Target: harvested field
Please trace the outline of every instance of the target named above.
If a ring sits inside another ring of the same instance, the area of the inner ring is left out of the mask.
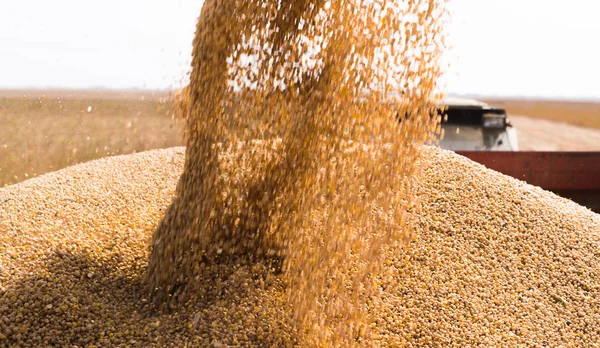
[[[70,165],[117,154],[125,154],[153,149],[182,145],[180,133],[181,126],[172,120],[171,106],[163,103],[168,93],[161,92],[80,90],[0,90],[0,147],[0,187],[19,182],[35,176],[60,169]],[[595,120],[600,120],[600,104],[560,103],[563,117],[553,116],[554,111],[547,113],[556,103],[540,101],[536,103],[524,101],[488,100],[489,104],[508,108],[511,119],[519,132],[519,139],[522,151],[600,151],[600,127]],[[92,106],[92,113],[87,113],[88,106]],[[63,107],[57,106],[59,98]]]
[[[163,90],[159,91],[145,90],[135,90],[91,89],[0,89],[0,98],[20,99],[25,96],[29,99],[35,100],[44,97],[48,99],[87,100],[114,100],[158,102],[169,97],[169,92]]]
[[[538,119],[570,124],[582,127],[600,129],[600,102],[569,101],[524,99],[486,99],[485,101],[491,105],[504,108],[506,109],[509,115],[522,115],[534,119]]]
[[[0,168],[0,187],[22,181],[35,176],[60,169],[70,165],[112,155],[125,154],[159,148],[181,145],[180,128],[172,118],[172,106],[163,99],[146,97],[142,95],[120,97],[120,93],[114,92],[109,97],[104,92],[80,91],[76,93],[72,91],[35,91],[28,93],[25,99],[19,90],[14,92],[2,91],[0,99]]]
[[[519,147],[520,151],[600,151],[600,129],[594,128],[588,128],[571,124],[567,122],[558,122],[522,116],[509,115],[512,123],[516,128],[518,133]]]
[[[191,345],[216,347],[230,345],[263,346],[302,346],[302,336],[291,329],[289,306],[282,302],[285,285],[280,277],[260,265],[214,265],[204,270],[204,287],[200,295],[172,313],[159,315],[149,309],[141,291],[151,235],[171,200],[185,159],[182,147],[103,159],[75,166],[0,190],[0,300],[0,346],[108,346]],[[414,240],[408,248],[386,247],[384,268],[378,275],[379,293],[369,304],[377,320],[374,339],[383,346],[456,346],[475,345],[590,346],[600,341],[600,299],[598,246],[600,241],[600,216],[557,196],[485,168],[453,153],[426,147],[420,161],[424,171],[416,181],[421,204]],[[215,274],[230,276],[214,279]]]

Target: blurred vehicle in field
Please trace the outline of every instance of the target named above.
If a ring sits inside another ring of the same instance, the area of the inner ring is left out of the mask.
[[[510,124],[505,109],[495,108],[476,100],[457,98],[446,98],[440,104],[439,113],[443,116],[441,125],[442,133],[438,137],[440,147],[446,149],[454,151],[518,151],[519,149],[516,129]]]

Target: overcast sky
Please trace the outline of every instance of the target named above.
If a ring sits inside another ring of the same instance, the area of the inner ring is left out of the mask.
[[[132,88],[160,89],[179,86],[188,69],[196,19],[202,4],[202,0],[27,0],[7,1],[0,3],[0,88],[44,88],[49,87],[72,88],[104,87],[117,89]],[[451,67],[445,79],[448,91],[457,94],[474,94],[492,96],[531,96],[577,98],[600,98],[600,20],[600,0],[450,0],[454,14],[450,40],[454,48],[449,53]]]

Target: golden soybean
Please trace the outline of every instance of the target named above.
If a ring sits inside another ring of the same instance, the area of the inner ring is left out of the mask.
[[[272,272],[263,264],[207,264],[202,269],[204,282],[198,286],[198,296],[168,313],[157,314],[145,296],[143,282],[152,232],[170,203],[184,165],[184,149],[174,148],[94,161],[0,189],[0,309],[0,346],[186,346],[233,346],[236,339],[241,346],[306,346],[306,334],[297,330],[292,307],[286,300],[285,275]],[[600,341],[600,330],[596,324],[600,318],[597,248],[600,242],[600,217],[565,199],[487,169],[453,153],[425,147],[417,164],[425,169],[415,179],[414,192],[419,198],[413,241],[406,248],[391,243],[382,248],[382,266],[374,276],[377,294],[360,299],[375,319],[367,345],[388,346],[536,345],[585,346]],[[241,167],[250,172],[254,171],[238,158],[271,146],[256,143],[220,156],[222,175],[231,176]]]

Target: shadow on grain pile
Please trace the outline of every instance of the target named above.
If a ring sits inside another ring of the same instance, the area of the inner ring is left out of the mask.
[[[260,264],[213,266],[201,271],[205,286],[197,288],[196,296],[169,314],[159,314],[149,305],[145,295],[143,279],[143,269],[127,268],[120,263],[119,257],[106,258],[79,252],[54,251],[40,265],[33,276],[24,278],[0,292],[0,326],[1,332],[0,346],[40,346],[113,346],[117,345],[140,346],[174,344],[178,346],[187,344],[218,347],[222,344],[247,344],[252,341],[259,345],[291,346],[297,344],[289,308],[281,299],[283,294],[282,281]],[[252,330],[244,330],[241,326],[252,327]]]

